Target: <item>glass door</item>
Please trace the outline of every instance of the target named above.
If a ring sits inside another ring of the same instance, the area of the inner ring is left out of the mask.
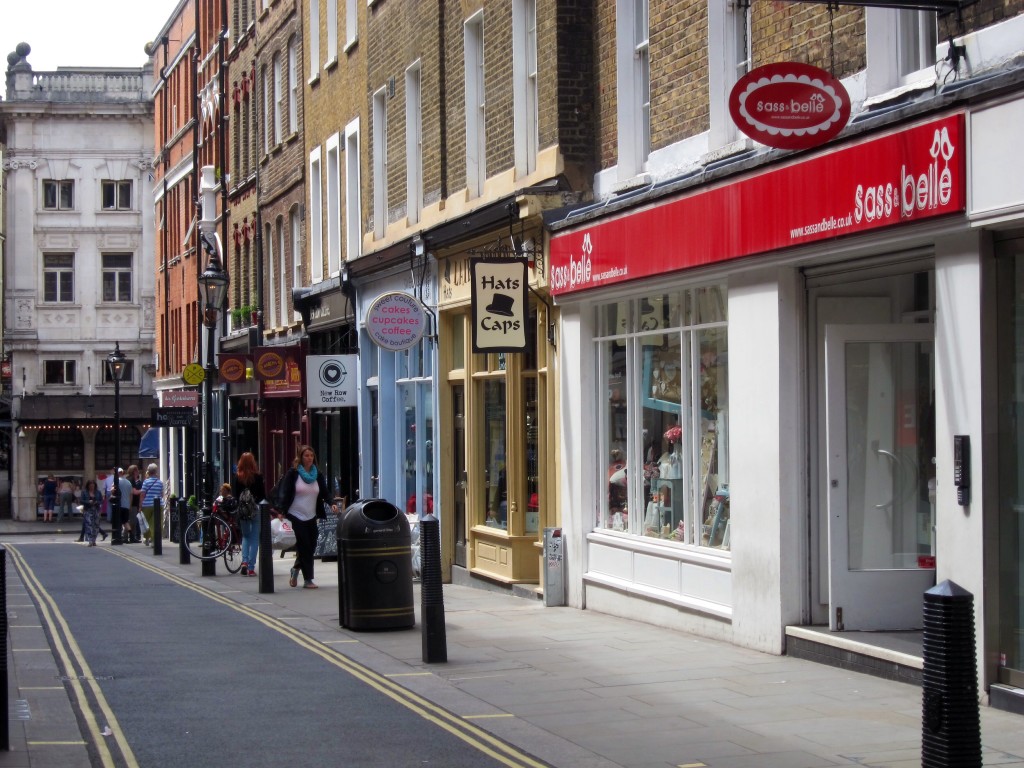
[[[921,628],[923,592],[934,585],[934,434],[933,327],[928,324],[893,325],[827,325],[825,331],[830,629],[835,630],[906,630]]]

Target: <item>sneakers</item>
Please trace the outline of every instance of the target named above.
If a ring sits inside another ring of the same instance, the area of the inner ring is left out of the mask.
[[[304,589],[318,589],[318,585],[317,585],[312,581],[306,581],[303,586]]]
[[[249,569],[248,574],[249,577],[256,577],[257,575],[256,571],[253,569]]]
[[[295,568],[290,569],[289,586],[293,588],[297,586],[297,580],[299,571]]]
[[[240,572],[242,576],[247,576],[248,574],[248,565],[247,563],[243,561],[241,565],[241,567]]]

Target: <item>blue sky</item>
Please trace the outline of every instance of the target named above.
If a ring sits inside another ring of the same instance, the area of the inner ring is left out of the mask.
[[[138,67],[146,64],[145,44],[154,39],[178,4],[177,0],[27,0],[0,0],[0,53],[6,71],[8,54],[21,42],[28,42],[32,49],[28,59],[35,71],[49,71],[61,66],[93,66]]]

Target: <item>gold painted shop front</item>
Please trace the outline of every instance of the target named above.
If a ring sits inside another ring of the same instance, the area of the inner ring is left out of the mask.
[[[486,245],[439,256],[441,388],[439,395],[443,432],[453,437],[443,452],[442,493],[454,521],[442,534],[449,537],[455,565],[467,568],[474,575],[509,584],[539,582],[544,527],[557,525],[558,517],[553,497],[556,454],[555,376],[549,376],[555,350],[549,339],[549,312],[545,287],[538,288],[538,273],[543,280],[543,260],[532,262],[527,272],[530,283],[526,327],[527,351],[523,353],[494,352],[474,354],[472,341],[471,284],[470,258],[486,250]]]

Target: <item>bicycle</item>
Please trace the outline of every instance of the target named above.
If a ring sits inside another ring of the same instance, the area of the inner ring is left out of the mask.
[[[237,573],[241,567],[241,535],[236,521],[229,517],[225,517],[215,511],[208,518],[198,517],[185,528],[185,541],[188,552],[199,560],[214,560],[221,556],[229,573]],[[209,529],[209,547],[204,546],[204,532]],[[209,528],[204,528],[208,521]]]

